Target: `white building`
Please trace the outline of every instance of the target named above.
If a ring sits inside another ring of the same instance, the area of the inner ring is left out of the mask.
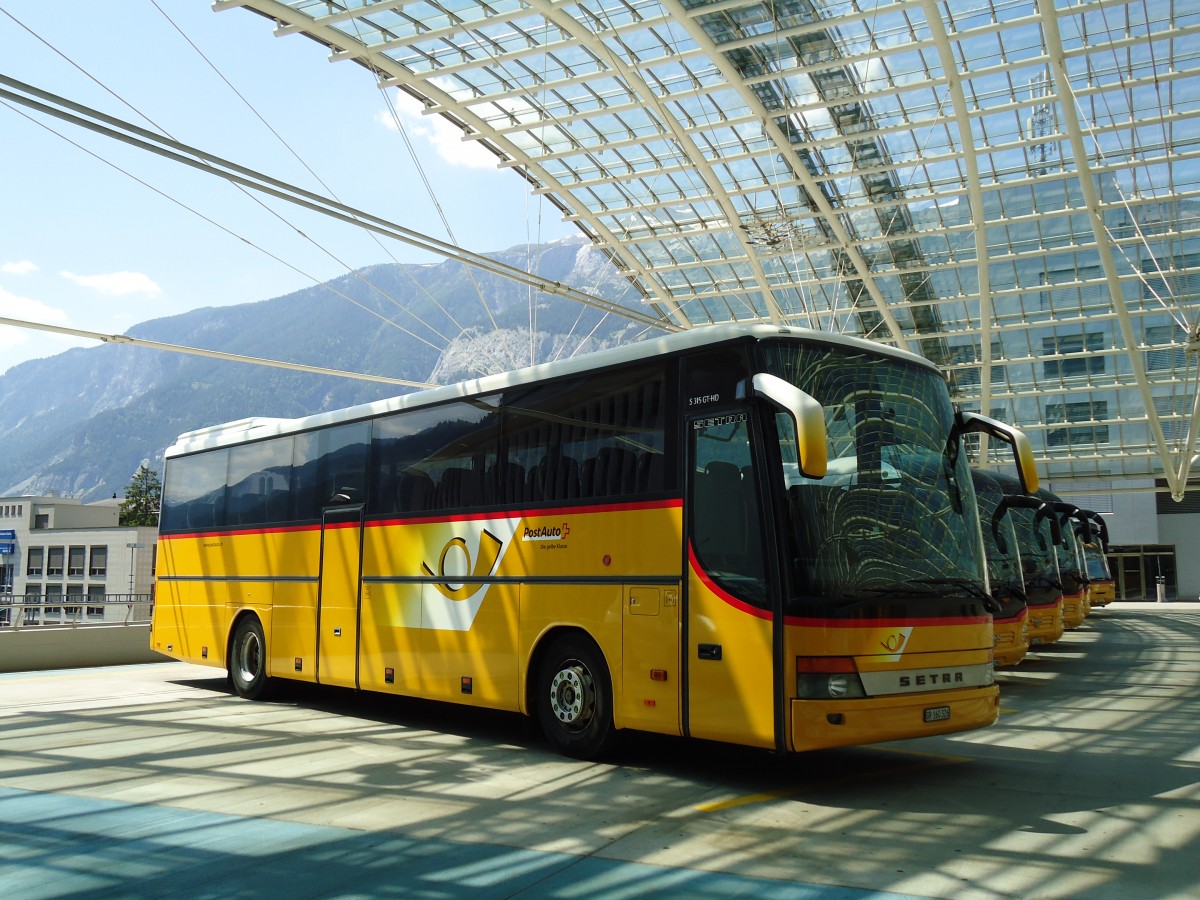
[[[122,620],[128,613],[130,601],[148,599],[154,585],[157,527],[119,527],[119,500],[113,499],[87,505],[76,499],[45,497],[0,497],[0,626]]]

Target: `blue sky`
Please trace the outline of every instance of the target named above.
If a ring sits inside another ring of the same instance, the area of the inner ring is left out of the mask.
[[[135,323],[201,307],[269,299],[380,261],[431,262],[435,259],[403,244],[377,241],[362,231],[278,201],[267,201],[284,222],[228,183],[57,121],[0,103],[0,162],[6,183],[0,195],[0,315],[104,333],[120,333]],[[242,9],[215,13],[206,0],[122,0],[116,3],[47,3],[43,0],[0,0],[0,73],[62,96],[322,194],[328,193],[308,168],[343,202],[444,240],[449,239],[372,75],[352,62],[330,63],[326,49],[301,36],[274,37],[272,22]],[[484,150],[464,144],[433,119],[419,116],[392,91],[404,127],[459,245],[481,253],[577,233],[550,205],[530,196],[525,183],[515,172],[499,169]],[[16,363],[95,342],[0,326],[0,374]]]

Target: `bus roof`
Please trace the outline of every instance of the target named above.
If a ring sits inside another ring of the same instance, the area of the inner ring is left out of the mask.
[[[936,366],[921,356],[883,344],[859,338],[802,328],[760,324],[752,325],[720,324],[701,327],[583,355],[397,396],[390,398],[293,419],[253,417],[185,432],[164,452],[167,458],[211,448],[225,446],[367,418],[407,409],[490,393],[554,378],[573,375],[695,348],[740,339],[760,340],[784,336],[808,340],[895,358],[924,366],[940,374]]]

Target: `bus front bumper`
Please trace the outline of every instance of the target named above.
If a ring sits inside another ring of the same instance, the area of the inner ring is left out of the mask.
[[[965,731],[994,724],[999,714],[999,688],[995,684],[984,687],[938,692],[903,694],[844,700],[790,700],[792,750],[797,752],[824,748],[889,741]]]

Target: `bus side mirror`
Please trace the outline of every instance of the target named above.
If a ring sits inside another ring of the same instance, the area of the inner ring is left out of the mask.
[[[1023,490],[1032,494],[1038,490],[1039,482],[1031,444],[1023,431],[1014,427],[977,413],[958,411],[957,416],[957,429],[960,433],[979,432],[987,434],[1010,445],[1014,453],[1017,471]]]
[[[827,437],[823,406],[811,396],[783,379],[767,373],[758,373],[753,376],[752,383],[755,393],[769,401],[791,416],[795,424],[799,465],[802,475],[811,478],[821,478],[825,476],[828,462]]]

